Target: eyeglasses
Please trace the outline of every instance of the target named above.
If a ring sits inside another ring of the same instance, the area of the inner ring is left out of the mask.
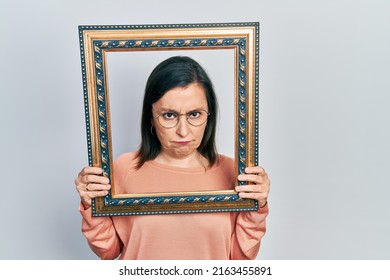
[[[189,124],[193,126],[199,126],[204,124],[207,120],[210,113],[205,110],[195,110],[190,112],[182,114],[172,111],[162,113],[156,117],[154,117],[158,119],[159,124],[165,128],[172,128],[176,126],[179,122],[180,116],[186,116],[186,119]]]

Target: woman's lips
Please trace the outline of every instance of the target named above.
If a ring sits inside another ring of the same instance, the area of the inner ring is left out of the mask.
[[[176,144],[183,145],[189,144],[191,141],[175,141]]]

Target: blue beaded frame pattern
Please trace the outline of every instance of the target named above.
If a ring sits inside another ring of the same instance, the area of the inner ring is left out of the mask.
[[[235,162],[237,174],[244,172],[246,166],[254,166],[258,164],[259,106],[258,66],[259,54],[259,23],[214,23],[208,24],[137,25],[79,26],[79,34],[84,96],[89,165],[102,167],[104,176],[108,177],[113,183],[112,155],[108,90],[105,53],[111,51],[144,51],[175,50],[224,49],[229,48],[235,50],[235,106],[236,110],[235,115]],[[184,193],[164,193],[137,195],[115,195],[115,185],[106,197],[93,199],[92,206],[93,216],[106,216],[160,214],[216,212],[237,211],[254,211],[258,209],[257,201],[250,199],[241,199],[235,191],[219,191]]]

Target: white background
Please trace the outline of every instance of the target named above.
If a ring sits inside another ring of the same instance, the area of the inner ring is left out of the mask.
[[[95,259],[80,231],[79,199],[74,187],[74,180],[81,167],[87,165],[87,152],[81,72],[77,25],[88,24],[131,24],[194,23],[256,21],[260,23],[260,160],[272,179],[272,186],[269,202],[268,232],[264,238],[258,259],[390,259],[390,186],[389,181],[390,159],[390,16],[390,2],[386,0],[270,1],[213,1],[209,0],[187,1],[178,0],[152,1],[100,1],[51,0],[21,1],[1,0],[0,5],[0,52],[1,106],[1,200],[0,259]]]

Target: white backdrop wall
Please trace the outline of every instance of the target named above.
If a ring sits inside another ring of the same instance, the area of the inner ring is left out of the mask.
[[[3,217],[0,232],[0,259],[95,259],[80,231],[79,201],[73,182],[80,168],[87,164],[87,152],[78,35],[77,26],[83,24],[127,24],[192,23],[260,21],[260,160],[271,177],[272,185],[269,202],[268,232],[264,238],[258,259],[390,259],[390,186],[388,178],[390,167],[390,19],[390,2],[386,0],[270,1],[219,1],[201,0],[189,2],[174,0],[123,1],[27,0],[16,1],[2,0],[0,4],[0,20],[1,138],[1,197],[0,210]]]

